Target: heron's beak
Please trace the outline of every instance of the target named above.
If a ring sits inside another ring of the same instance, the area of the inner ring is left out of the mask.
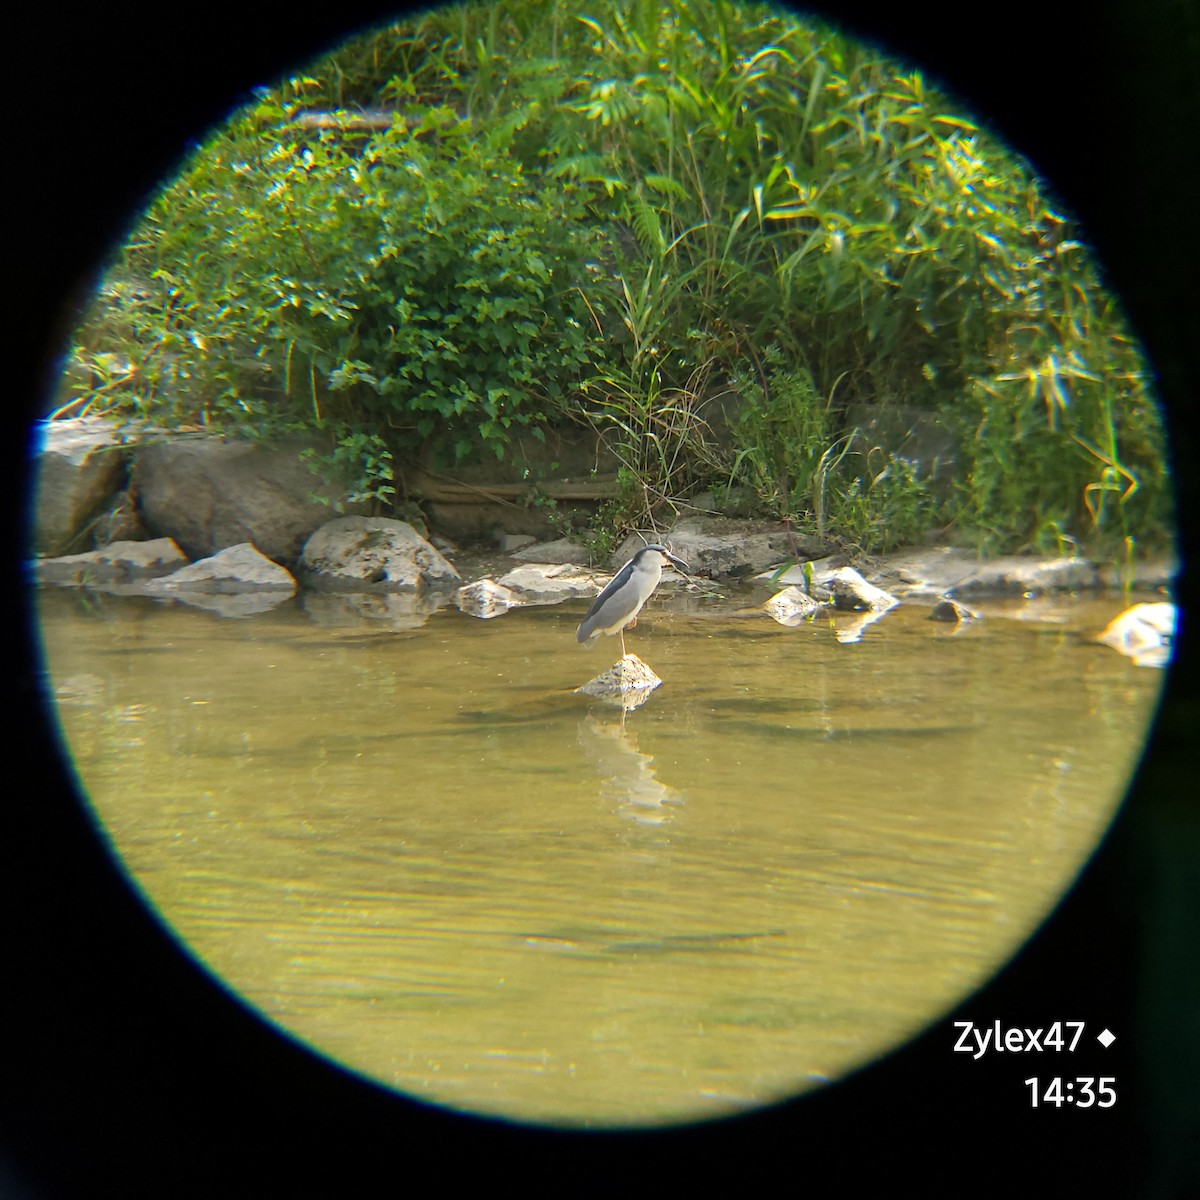
[[[690,571],[688,564],[676,556],[666,551],[666,556],[671,562],[679,567],[686,575]]]

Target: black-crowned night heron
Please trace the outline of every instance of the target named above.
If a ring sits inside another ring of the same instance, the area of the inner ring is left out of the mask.
[[[620,634],[623,658],[626,653],[623,635],[624,628],[635,624],[639,612],[660,581],[664,564],[673,562],[687,572],[687,565],[660,544],[654,543],[642,547],[598,595],[577,630],[577,640],[590,646],[602,634]]]

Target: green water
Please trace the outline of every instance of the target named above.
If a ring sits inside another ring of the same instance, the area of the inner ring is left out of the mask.
[[[1118,599],[1072,602],[1058,623],[1024,620],[1021,606],[956,633],[913,605],[899,608],[847,645],[825,619],[790,630],[719,604],[649,608],[627,642],[666,682],[628,716],[571,692],[617,658],[615,639],[580,651],[573,633],[585,605],[522,609],[486,623],[447,609],[408,629],[297,601],[246,620],[136,599],[83,602],[71,593],[47,592],[41,599],[49,688],[98,822],[148,902],[206,965],[266,1017],[338,1062],[408,1094],[476,1112],[565,1124],[665,1123],[736,1111],[820,1085],[917,1034],[995,972],[1018,949],[1072,883],[1114,815],[1144,738],[1163,676],[1085,641],[1123,607]]]

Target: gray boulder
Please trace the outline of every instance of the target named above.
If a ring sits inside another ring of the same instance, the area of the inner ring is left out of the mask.
[[[671,551],[686,562],[692,574],[706,574],[716,578],[744,578],[778,564],[792,553],[788,534],[776,524],[705,517],[689,517],[679,521],[665,538]],[[626,539],[611,562],[615,569],[625,564],[647,540],[635,535]],[[801,534],[792,534],[802,555],[813,557],[825,552],[825,543]]]
[[[88,523],[110,505],[124,480],[125,468],[117,427],[104,418],[84,417],[48,422],[38,426],[38,442],[34,448],[38,466],[34,510],[34,552],[43,555],[60,555],[81,542],[77,539]]]
[[[389,518],[363,517],[343,517],[326,523],[308,538],[300,558],[299,568],[306,583],[315,588],[338,591],[417,591],[429,586],[459,586],[461,579],[456,569],[408,523]]]
[[[233,545],[250,542],[272,561],[295,564],[307,537],[330,517],[329,502],[344,501],[345,490],[315,473],[300,454],[313,443],[299,437],[282,438],[269,445],[233,438],[160,435],[158,440],[143,442],[136,450],[133,478],[144,523],[151,532],[173,537],[191,558],[201,558]]]
[[[536,564],[531,563],[516,568],[502,576],[497,582],[502,587],[516,594],[522,603],[533,604],[549,604],[580,597],[594,598],[599,589],[591,574],[571,564]]]
[[[586,547],[563,537],[554,541],[527,545],[511,552],[511,556],[519,561],[532,563],[555,564],[569,563],[586,567],[591,562],[591,555]]]

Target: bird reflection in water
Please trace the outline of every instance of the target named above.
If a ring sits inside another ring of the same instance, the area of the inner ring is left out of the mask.
[[[623,817],[644,825],[657,826],[673,820],[683,799],[677,791],[657,779],[653,767],[653,757],[638,751],[636,733],[626,729],[623,722],[605,721],[590,713],[578,726],[579,743],[602,780],[601,795],[615,799],[617,810]]]

